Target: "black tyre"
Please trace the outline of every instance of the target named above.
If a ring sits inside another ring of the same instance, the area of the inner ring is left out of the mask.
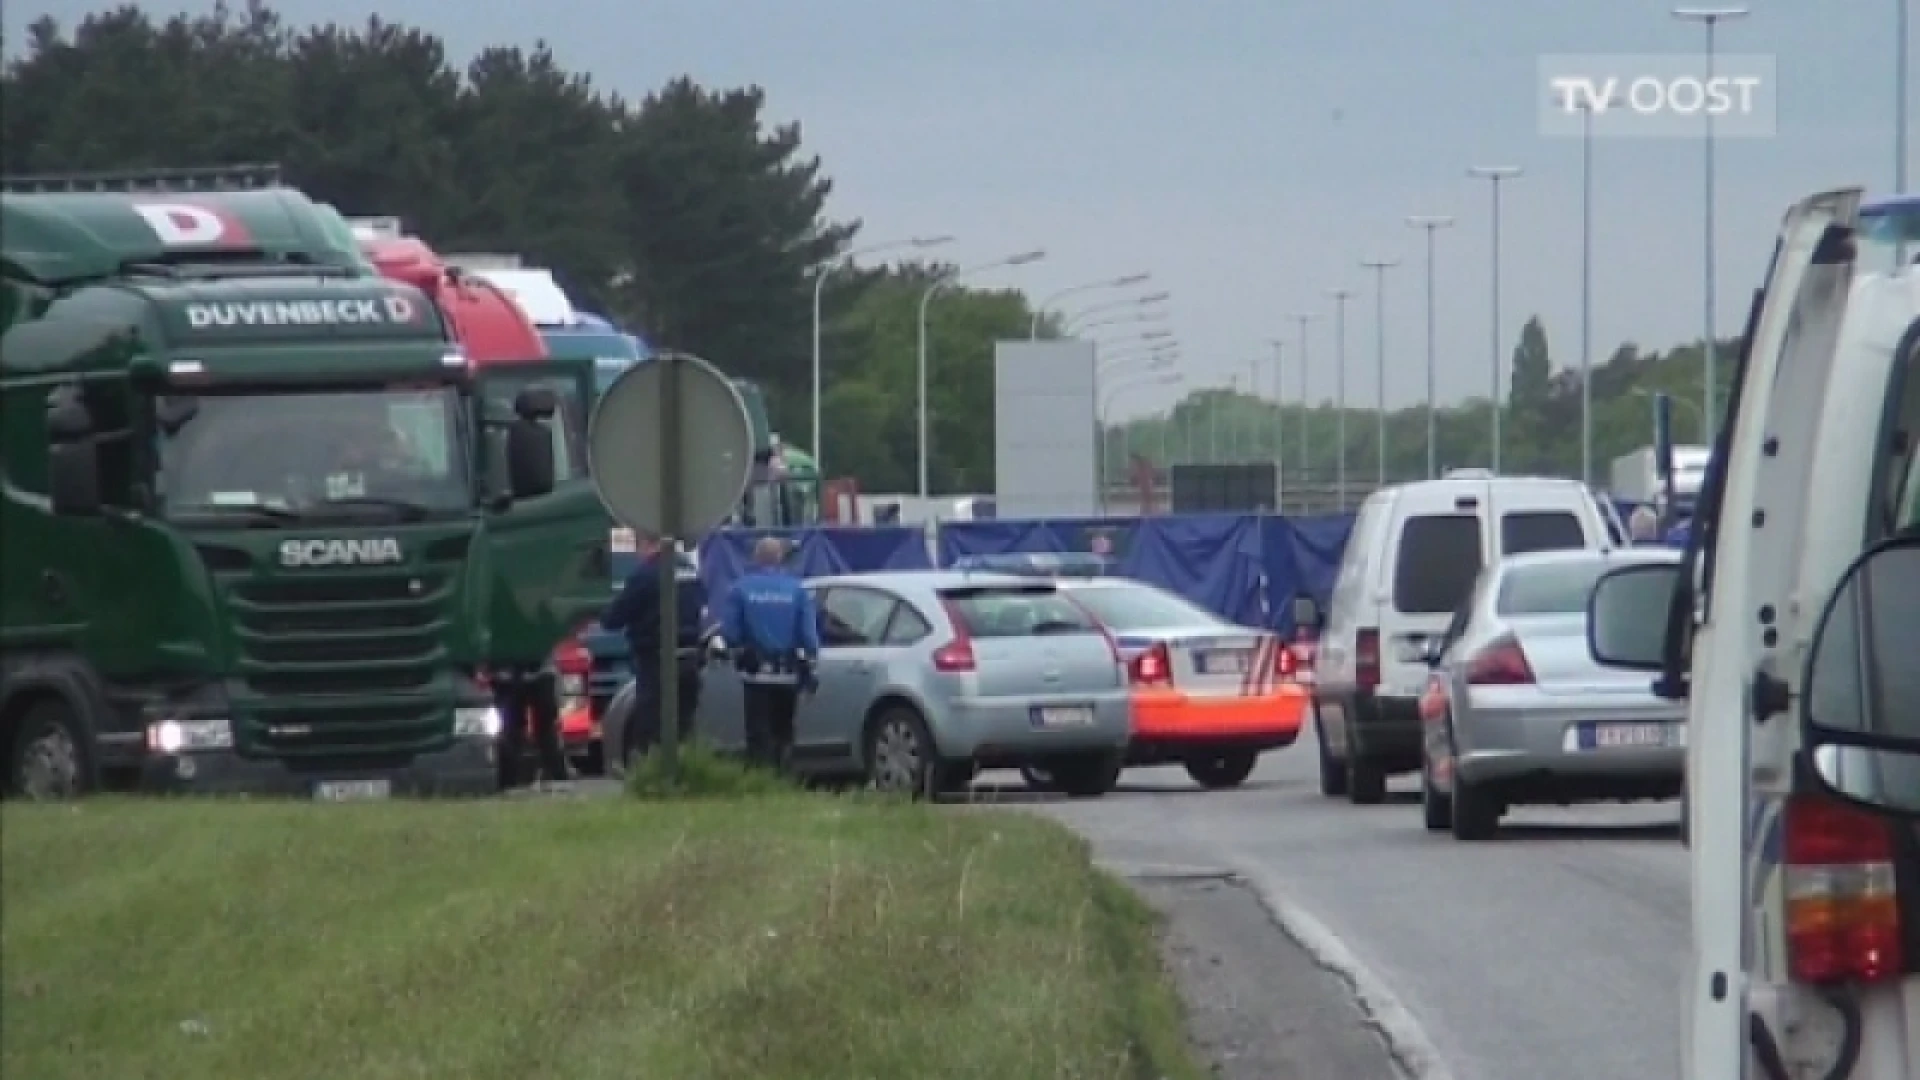
[[[1463,842],[1482,842],[1492,839],[1497,832],[1502,808],[1492,793],[1482,787],[1468,782],[1456,772],[1453,784],[1450,828],[1456,840]]]
[[[940,793],[943,783],[952,783],[952,768],[944,768],[924,721],[916,711],[905,706],[889,706],[869,724],[865,749],[869,783],[878,791],[907,795],[916,799],[930,798]]]
[[[85,737],[78,716],[68,702],[59,698],[49,698],[32,705],[20,721],[9,749],[5,789],[8,796],[36,800],[60,800],[77,798],[87,792],[89,784]]]
[[[1347,795],[1347,775],[1344,763],[1333,757],[1328,745],[1325,732],[1316,707],[1314,721],[1319,771],[1319,784],[1322,795],[1331,798],[1338,798]]]
[[[1056,759],[1050,771],[1059,789],[1071,798],[1091,798],[1103,796],[1115,788],[1124,766],[1122,755],[1117,752],[1098,752]]]
[[[1235,751],[1190,758],[1185,763],[1186,769],[1192,779],[1202,787],[1211,790],[1235,788],[1244,783],[1256,766],[1259,754],[1252,751]]]
[[[1433,783],[1430,764],[1423,763],[1421,772],[1422,784],[1422,810],[1424,827],[1431,832],[1441,832],[1449,830],[1452,824],[1452,804],[1450,795],[1439,791]]]

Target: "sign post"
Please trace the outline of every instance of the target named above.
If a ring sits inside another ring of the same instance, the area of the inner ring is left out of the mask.
[[[636,663],[656,666],[662,762],[669,781],[678,775],[679,737],[679,544],[692,545],[699,536],[728,518],[745,494],[752,461],[752,437],[746,408],[732,382],[705,361],[686,353],[664,352],[621,373],[596,403],[589,425],[588,467],[603,504],[623,526],[658,537],[659,647],[657,657],[634,657]],[[623,754],[633,747],[630,739],[623,743]]]

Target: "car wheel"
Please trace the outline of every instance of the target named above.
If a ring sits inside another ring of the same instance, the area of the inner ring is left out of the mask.
[[[1051,771],[1037,766],[1023,765],[1019,770],[1022,780],[1031,791],[1047,793],[1058,791],[1058,785]]]
[[[871,724],[867,737],[866,756],[869,782],[876,791],[907,795],[915,799],[929,798],[938,793],[941,773],[933,742],[921,717],[914,710],[901,706],[892,706],[884,710]]]
[[[7,795],[36,800],[61,800],[77,798],[86,792],[86,765],[78,716],[65,700],[56,698],[41,701],[30,708],[22,719],[10,750],[6,789]]]
[[[1452,805],[1450,795],[1437,790],[1432,778],[1431,765],[1424,761],[1421,772],[1422,784],[1422,802],[1423,822],[1427,831],[1440,832],[1450,829],[1452,821]]]
[[[1185,763],[1186,769],[1192,779],[1204,788],[1214,790],[1238,787],[1248,778],[1256,765],[1258,754],[1251,751],[1237,751],[1220,754],[1190,758]]]
[[[1114,789],[1124,766],[1122,755],[1117,752],[1099,752],[1056,759],[1051,773],[1060,790],[1071,798],[1090,798],[1103,796]]]
[[[1314,712],[1314,724],[1317,748],[1320,790],[1323,796],[1331,798],[1344,797],[1347,792],[1347,775],[1344,763],[1333,757],[1328,745],[1325,730],[1316,705]]]
[[[1497,831],[1502,808],[1485,788],[1468,782],[1456,772],[1452,784],[1451,830],[1456,840],[1464,842],[1479,842],[1491,839]]]

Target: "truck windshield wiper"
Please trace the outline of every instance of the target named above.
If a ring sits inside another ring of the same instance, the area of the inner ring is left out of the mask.
[[[267,525],[278,525],[300,521],[302,514],[287,508],[258,502],[234,503],[207,502],[174,507],[170,515],[174,518],[204,515],[224,515],[243,516],[249,519],[250,524]]]
[[[323,500],[310,506],[310,510],[322,511],[335,508],[350,509],[369,508],[394,511],[402,521],[418,521],[426,518],[434,512],[432,508],[411,500],[376,496],[351,496]]]

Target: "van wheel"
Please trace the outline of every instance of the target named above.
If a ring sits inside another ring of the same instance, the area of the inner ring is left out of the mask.
[[[34,800],[62,800],[76,798],[86,793],[86,765],[78,716],[68,702],[59,698],[50,698],[38,702],[28,709],[17,727],[9,754],[6,794]]]
[[[1490,792],[1479,786],[1467,782],[1457,772],[1454,777],[1452,799],[1451,830],[1455,839],[1462,842],[1480,842],[1492,839],[1497,831],[1502,809]]]
[[[1099,752],[1056,759],[1050,773],[1059,789],[1071,798],[1091,798],[1103,796],[1115,788],[1123,768],[1122,754],[1116,752]]]
[[[1332,756],[1316,706],[1314,721],[1319,771],[1319,783],[1321,795],[1336,799],[1347,794],[1347,775],[1344,764]]]
[[[1353,805],[1378,805],[1386,800],[1386,775],[1379,765],[1354,752],[1350,749],[1346,764],[1348,798]]]
[[[1430,765],[1424,763],[1421,771],[1423,824],[1429,832],[1447,831],[1451,828],[1453,810],[1451,796],[1436,789],[1432,778]]]
[[[1258,754],[1250,751],[1236,751],[1227,753],[1189,758],[1185,763],[1186,770],[1194,781],[1203,787],[1212,790],[1235,788],[1244,783],[1256,766]]]

